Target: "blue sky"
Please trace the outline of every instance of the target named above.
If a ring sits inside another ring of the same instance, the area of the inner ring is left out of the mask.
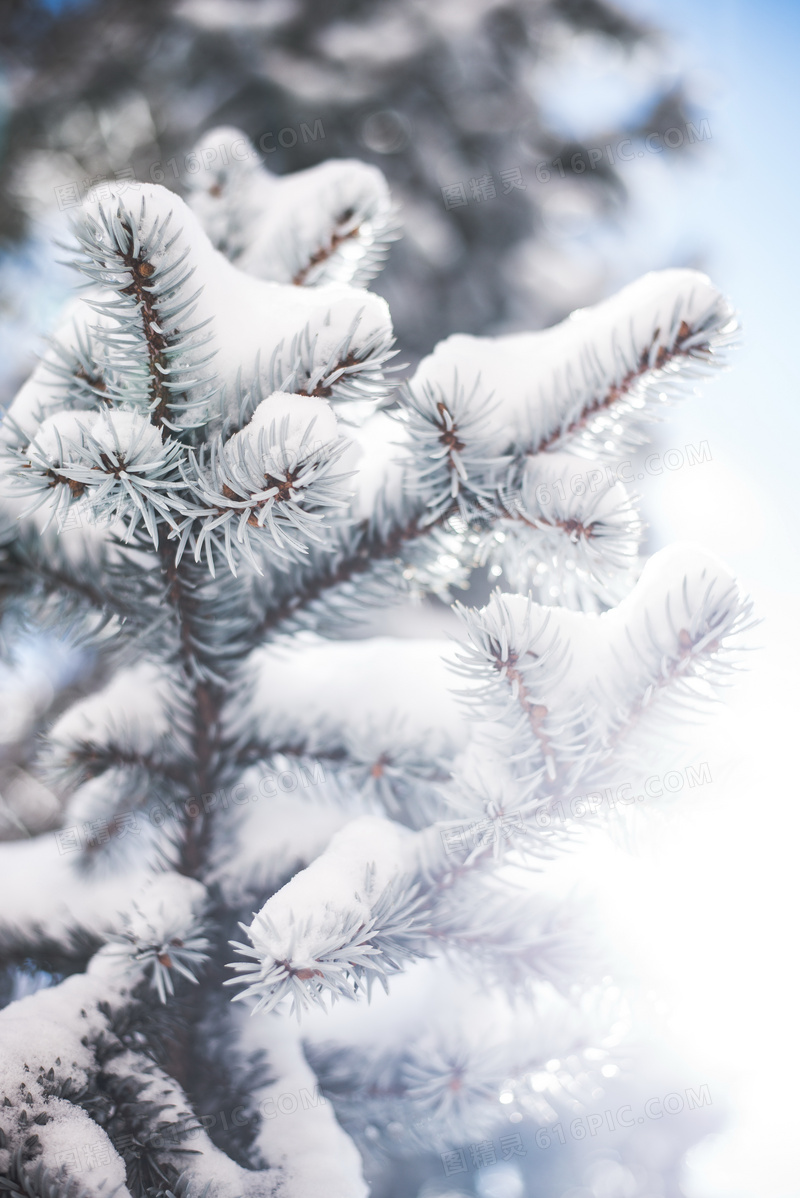
[[[797,357],[800,271],[800,247],[796,233],[800,164],[796,122],[800,107],[800,5],[790,0],[634,0],[631,5],[674,33],[691,68],[708,81],[708,113],[713,134],[713,161],[703,167],[690,190],[684,218],[703,251],[708,270],[733,299],[742,317],[743,339],[729,375],[709,389],[699,405],[687,405],[678,418],[683,425],[708,437],[713,447],[763,495],[770,525],[775,517],[782,521],[781,538],[768,529],[762,544],[731,563],[769,586],[794,590],[800,585],[793,513],[800,501],[796,448],[800,439],[800,370]]]

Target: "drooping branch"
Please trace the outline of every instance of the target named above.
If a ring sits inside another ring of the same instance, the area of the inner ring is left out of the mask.
[[[702,332],[692,328],[684,318],[667,344],[662,342],[662,328],[655,328],[650,346],[643,349],[636,365],[629,370],[619,382],[613,384],[603,393],[587,398],[581,411],[570,418],[566,425],[543,436],[537,444],[526,451],[529,456],[547,453],[560,448],[588,428],[592,418],[603,412],[611,413],[616,406],[632,397],[639,386],[659,371],[679,370],[684,363],[710,356],[713,352],[713,337],[703,339]]]
[[[521,462],[560,450],[597,460],[631,450],[646,440],[646,428],[667,404],[685,393],[688,382],[721,364],[738,328],[732,308],[704,275],[686,269],[652,272],[596,306],[577,312],[560,324],[542,331],[487,338],[458,335],[448,338],[423,360],[409,383],[410,396],[420,416],[432,421],[431,400],[438,398],[469,413],[492,412],[492,417],[461,438],[472,455],[511,455]]]
[[[307,263],[296,272],[292,280],[295,285],[303,285],[313,270],[325,263],[335,254],[341,245],[349,241],[357,241],[361,233],[360,226],[353,223],[354,212],[350,209],[342,213],[337,219],[336,226],[331,234],[329,242],[311,254]]]

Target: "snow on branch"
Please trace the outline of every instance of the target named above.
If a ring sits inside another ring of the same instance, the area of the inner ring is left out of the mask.
[[[108,524],[124,516],[129,540],[142,520],[156,545],[158,523],[165,523],[197,547],[208,540],[208,525],[228,524],[230,505],[210,506],[219,489],[228,486],[234,506],[269,491],[270,472],[243,465],[243,442],[252,436],[254,412],[277,391],[351,406],[350,415],[364,414],[388,392],[382,368],[391,355],[392,331],[387,306],[379,297],[339,284],[309,289],[264,282],[239,272],[214,250],[183,201],[158,187],[142,187],[135,200],[90,198],[75,228],[83,256],[79,266],[91,283],[83,299],[77,300],[52,349],[16,397],[4,426],[2,472],[9,487],[32,500],[28,512],[44,504],[60,529],[77,502],[88,503],[95,520]],[[323,479],[342,450],[329,446],[304,468],[303,484],[314,474],[314,504],[325,507],[333,496]],[[210,479],[189,451],[201,425],[226,443],[218,445]],[[273,469],[276,482],[285,482],[288,464],[279,432]],[[325,419],[324,405],[317,404],[317,441]],[[236,488],[249,478],[250,492]],[[260,510],[252,525],[263,527]]]
[[[451,691],[453,683],[446,663],[453,660],[453,648],[444,640],[409,640],[402,643],[388,636],[348,642],[307,641],[300,647],[268,646],[252,654],[241,670],[241,684],[250,701],[230,703],[224,713],[226,734],[235,739],[241,753],[264,758],[275,752],[301,754],[319,760],[328,772],[398,821],[419,828],[448,813],[441,793],[453,758],[466,742],[466,724]]]
[[[112,768],[145,768],[155,774],[170,771],[188,750],[188,722],[184,698],[176,689],[172,678],[152,662],[144,661],[128,669],[120,669],[105,687],[71,705],[50,729],[46,745],[44,764],[49,773],[62,784],[75,785],[92,778]]]
[[[251,1100],[268,1115],[260,1123],[256,1147],[280,1183],[279,1193],[286,1198],[305,1198],[312,1193],[324,1193],[332,1198],[367,1198],[369,1189],[364,1179],[362,1161],[356,1146],[339,1124],[333,1106],[322,1096],[315,1076],[304,1055],[298,1031],[276,1016],[259,1020],[239,1019],[237,1028],[240,1047],[249,1053],[266,1052],[270,1079],[255,1090]]]
[[[730,667],[729,660],[749,622],[749,608],[722,567],[702,552],[686,549],[657,555],[628,599],[603,616],[542,607],[521,596],[496,594],[482,611],[460,610],[470,638],[455,667],[471,684],[465,696],[478,721],[487,764],[502,753],[511,767],[496,796],[488,794],[484,814],[489,829],[502,834],[504,820],[517,819],[521,834],[510,848],[520,853],[541,851],[551,838],[530,821],[543,804],[569,793],[580,777],[599,775],[627,737],[635,746],[642,731],[657,732],[677,702],[708,698]],[[272,1008],[290,995],[293,1009],[342,995],[353,997],[375,977],[383,981],[411,957],[427,955],[431,942],[469,950],[500,976],[570,977],[569,935],[545,923],[533,929],[527,903],[515,904],[504,893],[481,892],[478,881],[464,886],[464,871],[475,873],[499,857],[500,835],[488,839],[460,864],[444,861],[435,828],[413,835],[388,822],[361,818],[337,833],[324,853],[265,904],[247,930],[253,946],[236,945],[247,961],[233,966],[258,1008]],[[475,787],[480,747],[455,764],[453,789]],[[483,932],[475,917],[476,903],[489,922]]]
[[[496,593],[486,607],[478,611],[459,608],[470,640],[460,657],[458,671],[473,684],[464,697],[480,719],[490,720],[516,760],[531,764],[533,785],[562,793],[580,777],[597,771],[615,753],[640,754],[645,744],[662,737],[682,709],[705,705],[730,675],[752,622],[752,605],[714,556],[690,546],[676,546],[654,555],[633,591],[616,607],[600,615],[544,607],[518,595]]]
[[[274,1008],[286,998],[294,1012],[341,997],[354,997],[363,990],[368,994],[375,979],[386,987],[387,978],[400,970],[410,958],[425,955],[424,936],[420,926],[416,889],[407,883],[414,870],[415,834],[386,820],[362,816],[335,834],[324,853],[273,896],[248,926],[242,925],[252,944],[233,943],[237,952],[247,960],[229,966],[238,974],[225,985],[244,985],[233,1001],[255,998],[253,1013]]]
[[[85,300],[86,308],[101,317],[85,334],[101,347],[102,402],[112,405],[127,403],[147,415],[154,426],[175,432],[190,424],[195,413],[203,420],[213,391],[214,376],[207,368],[213,356],[207,322],[192,323],[202,287],[194,277],[197,269],[192,260],[191,230],[177,224],[173,207],[165,207],[159,196],[143,197],[137,213],[122,202],[89,201],[72,227],[83,257],[75,265],[96,287]],[[80,327],[76,327],[76,341],[80,349]]]
[[[559,693],[564,694],[570,666],[570,643],[553,617],[556,610],[543,608],[519,596],[503,596],[496,591],[487,606],[478,610],[457,606],[466,627],[468,641],[453,669],[472,684],[464,699],[474,708],[477,719],[487,720],[515,759],[523,759],[527,768],[538,773],[553,784],[585,753],[582,704],[577,697],[558,704]]]
[[[341,463],[352,473],[347,483],[352,496],[334,543],[327,552],[316,555],[313,546],[286,586],[279,576],[266,577],[258,595],[265,612],[259,633],[274,640],[305,628],[334,637],[362,618],[365,607],[393,605],[404,592],[419,596],[431,593],[450,603],[452,590],[465,588],[479,537],[469,540],[453,523],[432,525],[409,446],[408,426],[380,410],[359,426],[347,429],[350,442]]]
[[[151,868],[150,862],[135,858],[119,864],[114,874],[88,874],[80,869],[72,853],[63,849],[64,839],[56,832],[41,835],[31,839],[0,844],[0,957],[17,958],[21,949],[27,946],[27,955],[78,960],[85,960],[107,933],[118,928],[130,894],[141,887]]]
[[[209,810],[217,812],[208,855],[207,884],[218,888],[232,908],[251,911],[323,852],[334,834],[355,817],[369,813],[372,809],[327,763],[277,752],[263,755],[259,763],[235,774],[232,784],[204,798]]]
[[[92,958],[85,973],[18,1002],[0,1014],[0,1096],[0,1166],[17,1179],[23,1193],[36,1183],[53,1184],[53,1194],[61,1198],[79,1173],[86,1186],[80,1192],[94,1196],[111,1187],[122,1194],[161,1191],[162,1184],[178,1197],[207,1192],[209,1185],[224,1198],[303,1193],[297,1185],[286,1189],[291,1164],[283,1158],[260,1170],[244,1170],[209,1141],[179,1084],[154,1062],[163,1047],[149,1041],[146,993],[139,984],[148,979],[164,1004],[174,993],[174,977],[179,975],[195,983],[208,946],[200,922],[207,895],[199,882],[173,874],[160,874],[133,895],[119,933],[106,935],[106,944]],[[322,1134],[349,1159],[349,1172],[360,1178],[357,1153],[327,1109],[311,1118],[318,1151]],[[313,1087],[313,1078],[296,1047],[291,1079]],[[277,1146],[271,1146],[271,1157],[278,1157]]]
[[[215,246],[242,270],[260,278],[303,286],[316,286],[327,283],[343,283],[364,287],[382,268],[392,242],[399,236],[399,221],[385,180],[379,169],[354,160],[332,160],[283,177],[273,175],[260,164],[257,151],[239,130],[223,127],[208,131],[193,151],[200,169],[190,177],[189,203]]]
[[[388,992],[388,979],[412,961],[442,951],[460,956],[472,968],[512,986],[528,987],[534,979],[546,979],[566,987],[576,976],[576,937],[563,907],[558,913],[481,877],[493,855],[476,854],[472,860],[460,863],[447,859],[439,826],[415,834],[387,820],[364,816],[352,820],[333,836],[324,852],[268,900],[249,925],[241,925],[251,943],[231,942],[244,961],[228,966],[239,975],[225,984],[244,986],[233,1001],[255,999],[252,1014],[286,1005],[299,1016],[303,1008],[326,1007],[340,997],[358,998],[378,980]]]
[[[730,305],[702,273],[678,269],[651,273],[596,306],[575,312],[558,326],[539,332],[484,338],[457,334],[440,343],[421,364],[409,384],[410,400],[435,437],[438,426],[441,445],[447,445],[460,486],[480,486],[482,455],[539,454],[556,450],[592,457],[623,453],[646,440],[644,426],[657,417],[664,404],[682,394],[687,383],[721,362],[735,332],[736,322]]]
[[[290,563],[307,554],[310,541],[326,546],[330,541],[330,514],[347,507],[346,472],[336,468],[346,448],[346,441],[339,435],[333,411],[327,401],[277,392],[260,403],[247,425],[224,441],[216,437],[195,456],[191,451],[184,483],[198,503],[179,526],[178,561],[187,542],[197,561],[205,554],[212,574],[215,570],[215,551],[236,575],[238,557],[243,557],[261,574],[267,537],[271,563]]]
[[[164,443],[157,429],[144,417],[134,412],[103,412],[99,414],[62,411],[45,420],[28,446],[18,476],[17,493],[35,497],[26,514],[49,502],[50,510],[45,525],[53,518],[62,529],[73,501],[85,498],[93,514],[110,520],[127,508],[131,514],[129,529],[131,534],[141,518],[154,542],[157,538],[156,525],[159,516],[171,522],[170,510],[181,505],[172,503],[169,491],[182,487],[174,475],[181,449],[176,442]],[[55,492],[56,503],[50,503]]]
[[[510,463],[510,457],[491,448],[496,439],[497,405],[480,388],[477,379],[467,388],[458,366],[454,367],[452,386],[447,392],[424,374],[425,358],[408,387],[401,415],[408,422],[417,475],[413,485],[427,501],[423,525],[436,523],[456,511],[466,511],[470,504],[490,503],[502,470]]]
[[[79,1179],[82,1195],[123,1194],[173,1191],[177,1198],[200,1192],[213,1179],[214,1192],[226,1198],[276,1193],[265,1177],[244,1171],[212,1144],[200,1127],[180,1086],[156,1064],[144,1028],[148,1028],[146,1005],[134,986],[150,962],[146,954],[129,953],[123,967],[111,946],[97,952],[86,972],[16,1002],[0,1013],[0,1131],[0,1169],[17,1174],[22,1193],[73,1195],[72,1187]],[[178,889],[203,890],[196,883],[182,877],[168,888],[174,928],[186,931],[184,918],[196,904]],[[142,902],[160,925],[167,892],[156,884]],[[28,1189],[39,1181],[52,1186],[52,1190]],[[152,900],[157,889],[162,902],[153,907]]]
[[[466,725],[451,692],[452,683],[446,663],[454,657],[452,647],[445,641],[411,640],[404,642],[386,637],[348,642],[306,642],[300,653],[286,645],[267,647],[252,655],[242,670],[242,684],[253,701],[245,705],[232,705],[225,711],[226,733],[237,740],[239,754],[254,760],[269,761],[276,754],[314,761],[327,777],[336,778],[346,793],[356,794],[368,810],[379,810],[400,823],[418,829],[449,815],[446,796],[452,760],[465,743]]]
[[[613,298],[545,332],[497,338],[454,337],[438,346],[400,393],[393,435],[375,418],[352,436],[370,455],[366,469],[356,460],[354,519],[372,504],[361,538],[354,537],[350,557],[343,553],[324,595],[363,571],[362,557],[396,557],[409,587],[443,592],[458,582],[472,563],[487,563],[524,591],[534,584],[546,600],[585,610],[599,610],[619,600],[632,585],[643,530],[634,499],[621,483],[611,484],[599,468],[580,473],[581,457],[603,458],[643,442],[647,424],[687,381],[719,362],[736,326],[728,305],[703,276],[691,271],[666,271],[646,277]],[[449,540],[435,547],[431,536]]]
[[[756,626],[752,601],[741,591],[731,573],[712,555],[694,546],[674,545],[656,554],[645,566],[635,592],[600,618],[605,626],[605,670],[598,661],[595,673],[599,712],[606,711],[608,750],[634,759],[657,745],[667,729],[680,724],[682,717],[700,714],[743,667],[743,651],[748,647],[747,634]]]
[[[465,869],[454,873],[441,888],[432,909],[431,935],[460,974],[479,975],[486,986],[499,986],[507,993],[530,992],[531,983],[545,981],[566,995],[576,985],[598,980],[602,972],[600,952],[592,953],[589,931],[575,904],[562,900],[546,900],[525,891],[516,891],[477,871]]]

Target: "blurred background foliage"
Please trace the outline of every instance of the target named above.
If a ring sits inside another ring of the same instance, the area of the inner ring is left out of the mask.
[[[60,290],[48,276],[33,300],[31,274],[52,275],[40,236],[75,194],[83,195],[90,183],[124,172],[183,191],[195,164],[186,156],[201,133],[220,124],[239,126],[260,147],[267,169],[282,175],[333,157],[359,157],[383,169],[402,211],[404,232],[377,287],[390,303],[403,357],[414,361],[454,330],[479,333],[551,324],[581,304],[592,302],[642,270],[692,258],[686,248],[643,260],[629,228],[632,193],[655,167],[673,169],[697,147],[688,141],[664,154],[637,152],[647,163],[619,163],[614,150],[626,137],[639,146],[647,136],[685,127],[696,111],[668,43],[653,27],[602,0],[60,0],[8,0],[0,9],[3,183],[0,192],[0,238],[7,249],[0,271],[0,302],[17,331],[3,367],[9,388],[30,364],[30,333],[48,329]],[[28,280],[27,297],[18,295],[21,270]]]

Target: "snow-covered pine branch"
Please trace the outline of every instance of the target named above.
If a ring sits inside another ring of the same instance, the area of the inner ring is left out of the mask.
[[[305,605],[316,606],[312,626],[330,603],[347,605],[349,590],[372,577],[384,594],[402,578],[415,589],[443,592],[460,584],[465,566],[476,560],[523,572],[544,566],[532,579],[570,606],[596,611],[621,599],[634,580],[643,530],[634,498],[620,480],[610,481],[601,464],[645,442],[648,425],[701,374],[721,363],[737,326],[730,307],[704,276],[692,271],[664,271],[647,276],[615,297],[546,332],[495,338],[450,337],[420,367],[401,393],[394,415],[400,427],[391,432],[386,414],[377,414],[353,435],[371,457],[364,483],[356,473],[353,533],[296,596],[287,596],[266,619],[269,628],[290,619],[289,628],[301,626]],[[442,539],[437,556],[431,554],[430,534]],[[363,488],[369,496],[373,514],[364,517]],[[376,481],[375,454],[383,465],[383,481]],[[403,565],[394,573],[385,566],[387,557]],[[390,577],[383,587],[375,572]]]
[[[232,131],[207,135],[228,149],[224,170],[199,173],[191,207],[157,185],[86,200],[72,257],[86,284],[0,428],[4,628],[42,624],[85,646],[92,664],[86,691],[39,729],[39,768],[60,797],[65,819],[57,835],[0,845],[0,959],[6,991],[20,996],[0,1018],[14,1047],[0,1075],[9,1102],[0,1108],[0,1175],[9,1192],[75,1198],[84,1150],[93,1158],[84,1190],[156,1198],[366,1194],[359,1154],[335,1116],[365,1145],[367,1111],[388,1123],[416,1107],[433,1123],[418,1149],[493,1123],[494,1093],[556,1051],[507,1036],[481,1055],[468,1040],[487,991],[577,1009],[606,966],[594,964],[581,914],[530,880],[577,832],[548,821],[557,801],[651,760],[683,704],[695,707],[727,678],[750,611],[726,569],[698,549],[667,550],[643,569],[636,497],[601,469],[610,456],[639,444],[667,400],[721,359],[735,326],[727,303],[702,274],[661,271],[547,332],[448,339],[397,389],[391,381],[392,327],[386,303],[362,287],[381,264],[395,225],[387,188],[375,169],[343,161],[278,180],[237,155]],[[391,1043],[355,1053],[349,1068],[317,1051],[333,1103],[297,1108],[297,1091],[314,1091],[315,1077],[288,1016],[294,1008],[310,1029],[335,999],[412,992],[432,967],[460,976],[459,1034],[436,1033],[417,1053]],[[413,594],[446,596],[479,565],[502,571],[506,588],[479,610],[461,608],[461,644],[362,636],[369,611]],[[584,1011],[592,1033],[551,1031],[565,1053],[598,1043],[597,1023]],[[265,1113],[288,1098],[298,1110],[290,1128]],[[248,1119],[215,1124],[225,1102]],[[23,996],[43,976],[53,984],[44,994]],[[535,1123],[538,1112],[520,1101],[520,1117]],[[587,486],[562,485],[583,470]]]
[[[410,398],[420,419],[440,428],[444,439],[465,444],[447,455],[450,470],[469,492],[474,484],[465,458],[482,442],[485,453],[536,455],[558,450],[584,457],[619,456],[646,440],[646,424],[659,416],[667,403],[686,393],[687,385],[721,362],[736,333],[737,323],[730,305],[704,274],[683,268],[649,273],[606,301],[575,312],[559,325],[543,331],[485,338],[457,334],[444,340],[420,365],[409,385]],[[487,420],[473,432],[482,410]]]
[[[486,964],[505,953],[506,979],[516,972],[552,977],[563,971],[550,960],[549,933],[532,934],[529,905],[462,876],[496,860],[505,838],[516,855],[547,849],[552,834],[535,818],[584,782],[597,785],[612,768],[634,767],[668,723],[677,705],[707,701],[732,668],[731,656],[750,621],[750,606],[720,565],[704,553],[684,549],[664,551],[652,560],[631,596],[602,616],[544,608],[523,597],[498,594],[480,613],[462,610],[471,643],[460,656],[460,672],[473,684],[465,694],[477,717],[477,746],[454,762],[454,786],[441,788],[444,807],[448,789],[473,798],[472,818],[483,821],[483,842],[455,868],[442,852],[440,836],[447,824],[415,835],[389,820],[355,820],[335,835],[326,851],[271,898],[246,929],[252,946],[236,944],[247,961],[232,966],[248,986],[243,995],[270,1009],[289,996],[295,1009],[342,995],[353,997],[377,979],[384,983],[409,960],[429,954],[433,942],[474,951]],[[493,793],[482,795],[474,779],[493,773]],[[336,688],[327,687],[328,720],[335,719]],[[481,934],[477,911],[487,923]]]
[[[327,478],[339,448],[331,407],[355,399],[369,404],[385,392],[381,368],[391,350],[391,328],[385,304],[373,295],[337,285],[304,290],[252,279],[238,272],[214,251],[181,201],[158,188],[145,188],[135,201],[94,201],[75,227],[83,258],[76,263],[92,284],[56,337],[56,345],[14,401],[6,426],[8,474],[16,480],[16,492],[34,497],[29,511],[45,503],[62,526],[72,504],[88,496],[94,517],[113,515],[127,520],[129,540],[141,519],[155,544],[158,519],[213,562],[212,544],[218,544],[232,565],[231,545],[249,555],[250,529],[269,529],[273,545],[286,547],[288,527],[302,525],[303,496],[314,512],[336,500]],[[291,392],[310,397],[301,417],[299,404],[289,410],[275,392]],[[207,449],[193,453],[198,428],[207,428]],[[231,540],[227,525],[235,518],[237,535]]]
[[[612,761],[616,767],[631,765],[662,738],[683,708],[700,710],[730,678],[744,634],[752,625],[752,605],[720,562],[693,546],[675,546],[661,551],[649,561],[633,591],[617,606],[600,615],[544,607],[518,595],[496,594],[480,612],[461,608],[470,643],[461,656],[460,671],[472,684],[464,696],[493,727],[504,730],[506,751],[512,760],[523,761],[544,788],[567,788],[604,772]]]
[[[466,746],[466,728],[452,691],[454,647],[443,639],[404,642],[388,637],[341,641],[306,638],[298,645],[267,646],[251,654],[240,673],[241,692],[248,695],[248,702],[225,709],[226,732],[236,743],[239,757],[261,763],[279,754],[318,761],[327,776],[343,780],[345,793],[356,793],[364,803],[413,828],[422,828],[447,814],[443,793],[456,754]]]
[[[354,160],[332,160],[288,176],[275,176],[260,164],[258,152],[239,130],[222,126],[207,132],[192,152],[200,168],[190,176],[189,202],[214,245],[243,271],[260,278],[303,286],[337,283],[365,286],[380,272],[392,243],[399,235],[398,215],[382,173],[375,168]]]

